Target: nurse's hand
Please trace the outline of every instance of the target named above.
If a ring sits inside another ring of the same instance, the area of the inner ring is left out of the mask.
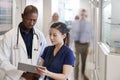
[[[46,69],[36,68],[35,70],[40,76],[44,76],[48,74],[46,73],[50,72]]]
[[[41,77],[37,74],[28,72],[24,72],[21,77],[25,78],[27,80],[39,80],[39,77]]]

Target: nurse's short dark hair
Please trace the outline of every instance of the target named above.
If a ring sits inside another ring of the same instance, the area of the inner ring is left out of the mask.
[[[70,36],[69,31],[70,31],[66,24],[61,22],[56,22],[58,23],[53,23],[50,28],[55,28],[61,32],[62,34],[66,34],[66,38],[64,40],[64,44],[68,46],[69,46],[70,42]]]

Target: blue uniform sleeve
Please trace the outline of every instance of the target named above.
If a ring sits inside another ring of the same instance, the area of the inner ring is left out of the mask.
[[[47,53],[47,46],[44,50],[42,55],[41,56],[45,61],[45,57]]]
[[[70,51],[66,53],[66,55],[65,59],[64,64],[66,64],[74,66],[75,58],[75,56],[74,56],[72,51]]]

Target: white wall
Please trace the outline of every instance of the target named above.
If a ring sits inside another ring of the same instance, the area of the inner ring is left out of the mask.
[[[98,52],[99,50],[98,54],[99,52],[98,57],[99,55],[98,59],[97,72],[99,80],[106,80],[106,74],[107,76],[106,72],[106,68],[107,60],[108,51],[106,47],[103,43],[99,43],[99,48]]]
[[[109,55],[107,61],[107,65],[106,72],[107,70],[106,80],[120,80],[120,62],[119,64],[120,60],[120,54],[112,54],[114,55]]]
[[[50,0],[43,0],[43,32],[45,35],[46,36],[48,35],[46,34],[49,27],[49,24],[51,20],[52,8],[51,4],[52,5],[51,3],[53,2]]]
[[[98,67],[97,72],[98,70],[99,80],[120,80],[120,62],[119,64],[120,60],[120,54],[110,53],[106,46],[102,43],[100,43],[99,46],[99,60],[98,58],[99,62],[99,66],[98,64],[99,68]]]
[[[13,15],[14,13],[13,18],[13,27],[18,27],[18,25],[22,20],[21,15],[25,7],[26,1],[27,0],[14,0],[14,6],[13,4],[14,8],[14,12]]]

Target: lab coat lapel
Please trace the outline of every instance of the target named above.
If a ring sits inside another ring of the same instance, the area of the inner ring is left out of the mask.
[[[27,55],[27,51],[26,48],[25,43],[20,32],[20,29],[19,32],[19,39],[18,43],[21,49],[22,47],[23,49],[25,54]]]
[[[36,65],[39,57],[40,51],[40,39],[38,37],[40,36],[38,36],[36,32],[36,35],[33,31],[34,36],[33,34],[33,41],[32,45],[33,43],[32,50],[32,64]]]

